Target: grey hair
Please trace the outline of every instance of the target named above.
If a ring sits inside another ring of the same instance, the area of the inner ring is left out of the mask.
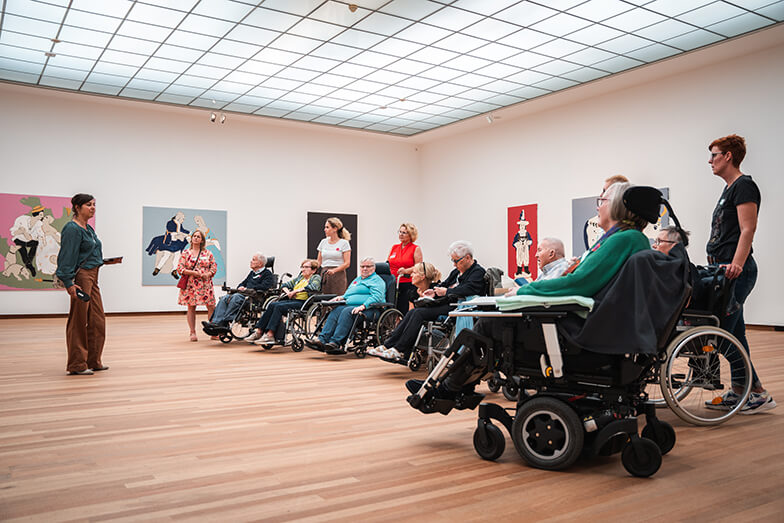
[[[690,232],[682,229],[676,226],[669,226],[661,230],[666,234],[666,239],[678,243],[682,243],[684,247],[688,246],[689,242],[688,237],[689,239]]]
[[[544,244],[547,243],[556,253],[560,257],[565,257],[565,250],[563,242],[557,238],[547,237],[540,240],[540,244]]]
[[[360,260],[360,263],[367,262],[371,262],[375,264],[375,260],[372,256],[368,256],[363,258]]]
[[[260,252],[257,252],[253,254],[254,259],[255,258],[259,258],[262,264],[262,266],[266,266],[267,259],[265,255]]]
[[[448,253],[450,256],[453,254],[460,258],[466,255],[470,255],[474,258],[474,252],[472,244],[469,241],[459,240],[454,242],[450,245],[448,249]]]

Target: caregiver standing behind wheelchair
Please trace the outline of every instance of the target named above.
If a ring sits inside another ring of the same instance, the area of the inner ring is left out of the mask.
[[[61,233],[61,245],[58,253],[56,275],[65,287],[70,297],[70,307],[66,330],[67,358],[67,370],[70,375],[91,375],[95,371],[106,371],[109,367],[102,364],[101,358],[105,340],[105,318],[100,290],[98,284],[99,267],[103,265],[102,244],[94,230],[87,222],[96,214],[95,199],[91,194],[78,193],[71,200],[73,213],[73,219],[64,226]]]
[[[757,266],[752,254],[752,244],[757,225],[761,193],[751,177],[742,173],[739,168],[746,153],[745,139],[735,134],[713,140],[709,146],[710,156],[708,160],[714,174],[722,179],[726,185],[721,194],[712,216],[710,236],[706,248],[709,263],[724,266],[727,278],[736,280],[734,288],[734,296],[739,305],[738,310],[721,320],[721,327],[735,336],[749,354],[749,347],[745,332],[743,309],[744,302],[753,289],[757,278]],[[741,410],[741,414],[750,414],[774,408],[777,404],[763,387],[752,364],[752,391],[746,404]],[[706,405],[711,408],[729,409],[736,405],[740,396],[733,390],[728,390],[723,396],[720,405]]]
[[[421,248],[414,243],[418,236],[418,229],[411,223],[402,223],[399,228],[398,235],[400,243],[393,245],[389,253],[387,260],[389,264],[391,274],[397,279],[400,275],[395,308],[405,315],[410,307],[409,297],[414,288],[411,277],[414,265],[422,262],[423,256]]]
[[[206,305],[208,312],[208,317],[212,317],[215,305],[215,299],[212,279],[217,271],[217,265],[211,252],[205,248],[205,237],[203,231],[197,230],[191,235],[190,247],[182,253],[177,269],[181,277],[188,277],[185,286],[179,290],[178,304],[187,306],[186,318],[190,332],[190,341],[198,341],[195,329],[195,314],[197,305]]]
[[[319,244],[317,248],[318,252],[317,261],[322,270],[322,293],[327,294],[343,294],[347,287],[346,269],[350,266],[351,248],[349,242],[351,235],[349,231],[344,228],[341,220],[336,217],[331,217],[326,220],[324,228],[325,237]]]
[[[506,296],[520,295],[563,296],[577,295],[591,297],[600,291],[616,274],[632,254],[650,248],[648,238],[641,232],[649,222],[655,223],[658,218],[662,193],[650,187],[631,187],[629,183],[614,183],[607,188],[597,200],[598,224],[605,232],[594,244],[574,271],[555,279],[536,281],[509,292]],[[450,375],[432,393],[436,399],[454,400],[458,393],[473,393],[474,387],[481,377],[476,375],[474,366],[468,356],[470,349],[465,347],[456,347],[461,356],[452,365]],[[423,384],[423,380],[410,380],[405,384],[410,393],[416,394]],[[482,335],[492,322],[481,318],[473,329]]]

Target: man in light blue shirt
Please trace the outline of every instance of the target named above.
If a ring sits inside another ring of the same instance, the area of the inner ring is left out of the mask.
[[[536,253],[539,271],[536,281],[554,279],[562,276],[569,267],[569,261],[565,257],[564,246],[562,241],[556,238],[546,238],[539,240]],[[514,281],[521,286],[528,283],[526,280],[519,278]]]

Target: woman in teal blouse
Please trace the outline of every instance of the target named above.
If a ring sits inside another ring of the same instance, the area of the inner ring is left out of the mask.
[[[98,269],[103,264],[102,245],[94,229],[87,223],[95,214],[95,200],[92,195],[80,193],[72,198],[73,219],[64,226],[61,233],[61,245],[58,257],[56,275],[65,287],[70,297],[70,307],[66,330],[66,337],[68,360],[66,369],[70,375],[91,375],[95,371],[107,370],[108,366],[103,365],[101,359],[105,338],[105,319],[101,295],[98,283]]]

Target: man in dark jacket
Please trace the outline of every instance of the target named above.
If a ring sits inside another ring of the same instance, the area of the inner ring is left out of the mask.
[[[467,297],[477,295],[483,295],[485,291],[485,270],[475,261],[472,245],[466,241],[456,241],[449,246],[449,255],[455,268],[441,284],[424,292],[424,296],[436,300],[431,306],[417,307],[408,311],[398,326],[392,333],[383,346],[378,347],[374,352],[369,354],[379,355],[383,359],[396,362],[405,360],[409,357],[421,327],[425,322],[435,320],[440,316],[448,314],[458,300]]]
[[[202,322],[205,332],[209,331],[222,330],[228,329],[230,323],[235,318],[246,298],[242,293],[236,293],[223,296],[218,303],[209,322]],[[270,289],[274,284],[274,277],[271,271],[265,268],[266,262],[266,257],[260,253],[255,253],[250,262],[250,266],[251,270],[246,277],[237,287],[240,292],[247,289],[259,291]]]

